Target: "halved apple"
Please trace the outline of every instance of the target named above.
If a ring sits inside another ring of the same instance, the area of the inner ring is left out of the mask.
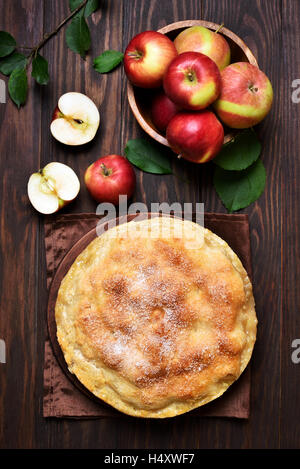
[[[93,139],[99,126],[100,120],[99,112],[93,101],[84,94],[76,92],[70,92],[61,96],[58,102],[58,105],[54,111],[50,128],[52,135],[59,141],[65,144],[75,146],[87,143]]]
[[[42,169],[35,173],[29,178],[27,190],[29,199],[34,208],[42,214],[51,214],[57,211],[61,208],[75,199],[79,192],[80,188],[80,183],[78,177],[72,169],[66,165],[58,162],[51,162]]]

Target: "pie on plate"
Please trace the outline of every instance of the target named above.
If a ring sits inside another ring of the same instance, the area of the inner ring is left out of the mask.
[[[89,391],[118,410],[133,416],[157,418],[173,417],[201,406],[221,396],[241,374],[250,360],[256,337],[257,321],[251,283],[239,259],[225,241],[210,231],[192,222],[170,217],[163,216],[141,221],[133,221],[113,227],[92,241],[76,259],[60,285],[55,308],[57,337],[69,369]]]

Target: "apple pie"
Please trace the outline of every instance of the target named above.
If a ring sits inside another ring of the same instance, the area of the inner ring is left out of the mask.
[[[133,416],[157,418],[173,417],[199,407],[221,396],[241,374],[249,362],[256,338],[257,321],[251,283],[240,260],[225,241],[210,231],[192,222],[170,217],[163,216],[141,221],[133,221],[113,227],[92,241],[77,258],[63,280],[59,289],[55,310],[58,340],[69,369],[89,391],[118,410]]]

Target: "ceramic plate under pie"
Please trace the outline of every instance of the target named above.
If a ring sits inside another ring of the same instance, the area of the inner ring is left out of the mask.
[[[226,242],[210,231],[192,222],[163,216],[141,221],[133,221],[113,227],[93,240],[76,259],[60,285],[55,308],[57,337],[69,369],[89,391],[99,398],[124,413],[140,417],[162,418],[176,416],[203,405],[221,396],[232,383],[239,377],[249,362],[255,341],[257,322],[251,283],[239,259]]]

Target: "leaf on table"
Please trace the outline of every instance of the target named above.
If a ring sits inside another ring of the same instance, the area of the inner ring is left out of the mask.
[[[25,69],[15,69],[11,74],[8,84],[8,88],[9,94],[14,103],[18,106],[18,108],[26,102],[28,85],[27,80],[27,75]]]
[[[11,74],[15,69],[24,69],[27,63],[27,59],[26,56],[22,54],[17,52],[13,52],[12,54],[6,57],[0,61],[0,72],[7,76]]]
[[[88,0],[87,4],[86,4],[85,8],[79,12],[81,16],[83,13],[86,18],[96,11],[99,7],[99,0]],[[83,0],[69,0],[69,6],[71,13],[83,3]],[[84,9],[84,13],[83,12]]]
[[[69,0],[69,7],[71,12],[72,12],[77,8],[83,3],[83,0]]]
[[[264,166],[260,159],[259,159],[245,170],[239,171],[228,171],[216,166],[214,174],[214,186],[223,203],[230,213],[244,208],[248,206],[259,198],[264,189],[266,180],[266,174]]]
[[[8,33],[5,31],[0,31],[0,57],[5,57],[12,53],[14,50],[16,46],[16,42],[14,38]]]
[[[86,18],[96,11],[99,7],[99,0],[89,0],[86,5],[84,12],[84,15]]]
[[[34,59],[33,58],[32,65],[32,77],[35,78],[36,82],[41,85],[45,85],[47,84],[49,80],[48,65],[48,61],[43,57],[39,54],[38,53]]]
[[[73,18],[71,23],[68,27],[66,31],[66,41],[69,48],[74,52],[79,54],[84,58],[86,52],[90,47],[91,43],[90,32],[88,26],[84,17],[82,16],[77,16]]]
[[[128,160],[133,164],[143,171],[155,174],[172,174],[170,159],[167,155],[163,152],[161,147],[155,144],[149,142],[143,139],[136,139],[132,140],[129,140],[125,148],[125,154]]]
[[[101,55],[94,59],[93,66],[96,71],[100,73],[107,73],[109,72],[119,65],[122,60],[123,60],[124,54],[118,51],[112,50],[106,50],[108,51],[104,51]]]
[[[261,144],[254,130],[252,129],[247,129],[236,136],[234,140],[225,144],[220,152],[213,161],[219,166],[224,169],[238,171],[245,169],[253,164],[258,158],[261,152]]]

